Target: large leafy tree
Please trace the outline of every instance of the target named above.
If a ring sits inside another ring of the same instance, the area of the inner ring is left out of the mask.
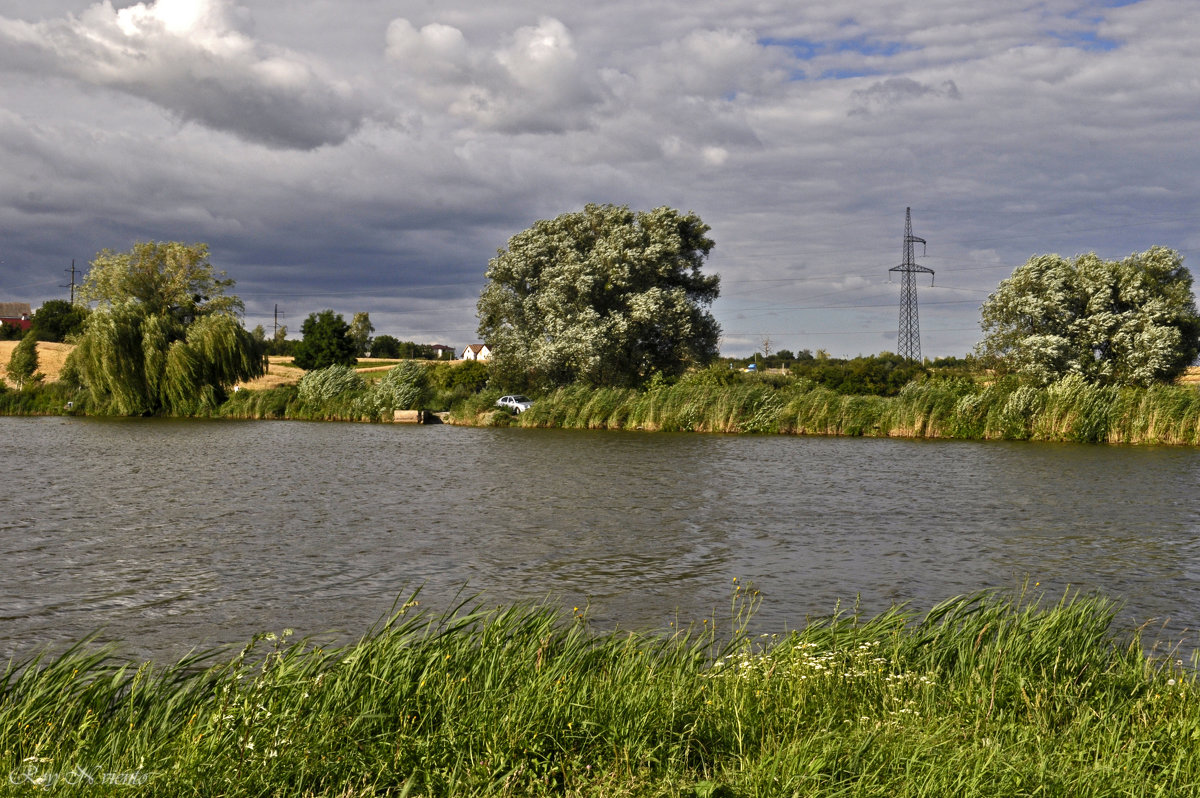
[[[78,295],[82,303],[95,303],[71,356],[72,366],[98,406],[117,414],[191,413],[220,403],[231,385],[265,374],[266,362],[261,347],[241,324],[238,313],[244,308],[239,298],[225,292],[234,282],[212,268],[206,244],[141,242],[124,254],[105,250],[96,257]]]
[[[400,358],[401,352],[400,341],[392,335],[384,334],[373,338],[371,344],[371,352],[374,357],[379,358]]]
[[[45,301],[33,316],[32,328],[36,333],[39,341],[63,342],[70,336],[80,333],[87,316],[87,308],[64,300],[57,299]]]
[[[328,309],[309,315],[301,326],[302,340],[295,346],[294,359],[296,366],[306,370],[317,370],[336,365],[352,366],[357,363],[355,342],[351,335],[351,328],[344,320],[341,314],[335,314],[333,310]]]
[[[624,206],[588,204],[584,210],[541,221],[516,236],[489,263],[486,286],[478,302],[479,334],[492,350],[492,367],[502,383],[514,387],[544,387],[578,381],[593,385],[635,385],[656,373],[679,374],[690,366],[706,364],[716,357],[720,327],[708,309],[719,292],[719,276],[702,274],[701,266],[714,245],[701,218],[665,207],[637,213]]]
[[[101,251],[95,258],[77,295],[82,303],[99,303],[101,308],[129,301],[135,302],[147,316],[170,317],[186,323],[202,316],[217,315],[234,316],[245,309],[237,295],[226,294],[226,290],[234,285],[234,281],[211,266],[206,243],[186,244],[178,242],[139,242],[128,252]]]
[[[1014,271],[983,304],[981,325],[985,336],[977,352],[999,369],[1020,373],[1044,384],[1075,373],[1098,384],[1143,385],[1176,378],[1200,353],[1200,320],[1192,289],[1192,278],[1178,253],[1165,247],[1155,247],[1119,261],[1104,261],[1092,253],[1068,259],[1055,255],[1035,256]]]

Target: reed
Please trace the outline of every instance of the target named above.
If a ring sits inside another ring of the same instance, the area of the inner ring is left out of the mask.
[[[846,395],[820,386],[808,379],[771,375],[746,375],[715,369],[694,372],[673,383],[658,379],[641,390],[567,385],[537,399],[532,408],[517,418],[495,410],[496,388],[474,392],[462,385],[433,389],[400,365],[369,386],[350,369],[301,390],[294,386],[232,392],[219,406],[210,395],[172,413],[237,418],[374,421],[390,418],[392,409],[421,405],[448,408],[459,423],[590,429],[617,429],[740,433],[833,435],[1052,441],[1135,444],[1200,445],[1200,392],[1195,385],[1158,385],[1147,388],[1099,386],[1074,376],[1043,387],[1026,384],[1011,376],[980,383],[966,378],[911,380],[896,396]],[[96,405],[68,380],[0,392],[0,414],[95,413]]]
[[[1007,376],[982,385],[968,379],[934,379],[909,382],[896,396],[844,395],[804,379],[737,378],[719,382],[705,372],[672,384],[658,384],[641,391],[630,389],[593,389],[579,385],[566,386],[540,398],[518,421],[522,426],[679,431],[1057,441],[1106,443],[1200,445],[1200,392],[1193,386],[1116,387],[1090,384],[1075,376],[1041,388]]]
[[[91,406],[90,395],[74,386],[61,382],[40,383],[30,383],[21,389],[13,389],[0,384],[0,415],[22,416],[45,415],[60,415],[66,413],[86,413]]]
[[[285,419],[302,417],[301,411],[302,403],[296,385],[284,385],[260,390],[242,390],[234,392],[224,404],[219,408],[218,415],[222,417],[245,419]]]
[[[751,638],[744,630],[758,596],[736,584],[728,615],[668,635],[594,631],[583,613],[536,603],[487,608],[467,601],[443,613],[426,613],[413,597],[354,644],[324,647],[274,634],[257,636],[234,655],[205,652],[166,666],[125,664],[86,640],[62,653],[10,664],[0,677],[0,754],[12,790],[63,795],[645,795],[866,794],[983,796],[1046,793],[1067,795],[1190,794],[1200,787],[1200,707],[1194,670],[1167,653],[1147,652],[1136,632],[1114,633],[1115,604],[1100,597],[1066,596],[1056,603],[990,592],[952,599],[923,614],[898,607],[871,618],[839,612],[787,634]]]

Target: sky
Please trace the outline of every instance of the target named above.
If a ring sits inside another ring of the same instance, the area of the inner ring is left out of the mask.
[[[307,315],[328,308],[345,316],[368,311],[377,334],[458,347],[477,342],[475,309],[489,259],[532,223],[596,203],[695,211],[716,243],[704,271],[721,275],[721,295],[711,308],[722,328],[722,354],[808,349],[842,357],[896,350],[899,309],[905,211],[911,209],[917,264],[935,271],[918,282],[921,351],[927,357],[968,354],[979,340],[979,306],[1002,279],[1033,255],[1095,253],[1115,260],[1158,244],[1178,250],[1195,274],[1200,263],[1200,18],[1193,0],[992,0],[854,0],[671,0],[586,3],[558,0],[0,0],[0,301],[67,299],[72,261],[81,273],[101,249],[123,250],[142,240],[206,242],[214,265],[235,279],[247,326],[285,324],[294,338]]]

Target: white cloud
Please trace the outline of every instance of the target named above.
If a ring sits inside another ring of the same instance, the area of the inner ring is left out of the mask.
[[[505,132],[559,132],[583,126],[588,114],[599,99],[599,81],[580,64],[569,29],[559,20],[544,16],[537,25],[520,27],[491,47],[471,46],[458,28],[442,23],[429,23],[418,30],[405,18],[393,20],[388,27],[386,53],[397,65],[412,91],[431,111],[445,110],[468,123]]]
[[[748,30],[696,29],[680,39],[666,42],[642,56],[634,71],[644,90],[659,98],[684,95],[714,99],[731,99],[739,92],[757,92],[771,89],[784,80],[783,58],[780,53],[759,43],[754,33]]]
[[[364,123],[365,108],[346,83],[323,76],[316,64],[298,54],[260,44],[235,28],[236,10],[228,0],[159,0],[115,10],[109,0],[103,0],[78,15],[35,23],[0,18],[0,45],[7,53],[0,61],[12,69],[55,74],[85,84],[109,88],[153,103],[178,118],[272,147],[307,149],[343,142]]]
[[[401,62],[402,68],[410,74],[451,82],[469,79],[471,70],[471,55],[464,34],[454,26],[437,23],[431,23],[418,30],[406,19],[395,19],[389,24],[386,34],[386,53],[389,58]]]

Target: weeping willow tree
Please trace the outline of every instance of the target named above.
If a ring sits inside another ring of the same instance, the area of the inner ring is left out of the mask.
[[[79,295],[81,302],[98,305],[88,318],[70,357],[74,371],[98,407],[120,415],[188,414],[214,407],[223,400],[230,385],[265,374],[266,362],[262,346],[242,325],[238,316],[244,307],[238,297],[224,293],[234,282],[212,268],[205,244],[142,242],[126,253],[101,252],[93,262]]]

